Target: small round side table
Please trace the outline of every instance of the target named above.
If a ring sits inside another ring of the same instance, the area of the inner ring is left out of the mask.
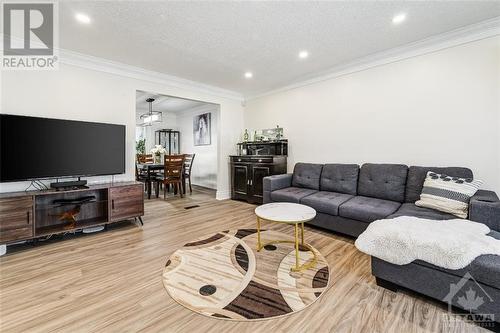
[[[272,203],[261,205],[255,209],[255,213],[257,216],[257,251],[259,251],[265,246],[274,243],[293,243],[295,247],[295,253],[296,261],[295,266],[291,270],[296,272],[304,270],[312,267],[316,264],[317,258],[315,251],[310,245],[304,242],[304,223],[314,219],[316,212],[313,208],[301,204],[280,202],[278,203]],[[260,235],[261,221],[273,222],[294,225],[294,231],[295,237],[294,241],[286,240],[272,240],[262,244]],[[306,248],[313,253],[313,259],[305,264],[300,265],[298,231],[299,223],[301,226],[301,240],[300,245]]]

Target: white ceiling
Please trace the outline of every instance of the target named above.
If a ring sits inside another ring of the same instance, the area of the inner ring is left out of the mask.
[[[500,1],[384,1],[362,2],[178,2],[134,1],[68,1],[60,3],[60,47],[67,49],[196,81],[248,95],[261,93],[287,85],[359,58],[495,17],[500,16]],[[92,24],[84,25],[75,21],[74,16],[77,11],[91,16]],[[407,21],[395,27],[391,21],[393,16],[402,12],[407,13]],[[306,60],[298,60],[297,53],[303,49],[309,50],[311,56]],[[255,76],[249,80],[243,78],[244,71],[252,71]]]
[[[142,91],[136,91],[136,111],[139,115],[149,111],[149,103],[145,100],[149,98],[153,98],[156,100],[152,103],[153,107],[153,111],[167,112],[171,112],[175,113],[180,112],[187,110],[192,109],[199,106],[208,104],[209,103],[179,98],[156,94],[151,93]]]

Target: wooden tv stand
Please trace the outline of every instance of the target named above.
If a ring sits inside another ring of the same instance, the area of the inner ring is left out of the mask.
[[[141,224],[144,213],[144,191],[143,184],[138,182],[115,182],[88,186],[87,188],[62,191],[53,190],[21,192],[0,193],[0,244],[6,244],[22,240],[28,240],[43,236],[103,225],[132,218],[139,218]]]

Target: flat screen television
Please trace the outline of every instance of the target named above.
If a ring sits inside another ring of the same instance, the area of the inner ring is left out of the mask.
[[[121,125],[67,120],[1,114],[0,119],[0,182],[9,182],[38,179],[107,175],[120,174],[125,172],[125,126]]]

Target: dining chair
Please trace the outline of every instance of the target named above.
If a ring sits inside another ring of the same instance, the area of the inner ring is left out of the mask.
[[[154,161],[153,156],[152,154],[137,154],[137,162],[140,163],[152,163]]]
[[[149,193],[149,187],[151,187],[151,183],[150,178],[148,181],[148,178],[147,171],[143,169],[139,169],[136,164],[135,171],[136,177],[136,181],[143,182],[145,185],[144,190]],[[145,163],[149,163],[153,162],[153,158],[152,154],[136,154],[136,162],[141,164]],[[154,177],[157,174],[153,174]]]
[[[191,195],[192,193],[191,174],[193,162],[195,157],[195,154],[185,154],[184,168],[183,179],[183,186],[184,194],[186,194],[186,179],[188,180],[190,193]]]
[[[164,199],[166,199],[166,195],[169,185],[173,185],[174,189],[174,196],[177,191],[182,199],[183,195],[183,191],[182,187],[184,167],[185,155],[164,155],[164,173],[157,176],[155,184],[155,188],[156,198],[159,194],[159,187],[160,183],[163,184]]]
[[[139,163],[144,163],[144,154],[136,154],[135,174],[136,181],[145,182],[146,182],[147,175],[148,174],[144,172],[144,170],[138,168],[137,165]]]

